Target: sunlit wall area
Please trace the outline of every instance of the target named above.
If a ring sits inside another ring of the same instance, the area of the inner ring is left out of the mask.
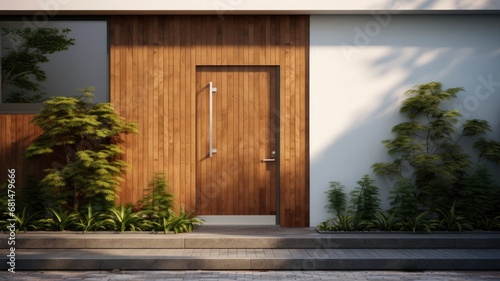
[[[403,15],[386,12],[378,12],[371,15],[351,15],[311,16],[310,29],[310,173],[311,227],[329,217],[324,207],[327,203],[325,195],[330,181],[339,181],[345,185],[347,193],[356,186],[356,182],[365,174],[371,175],[382,190],[383,206],[388,207],[387,197],[391,181],[386,178],[374,176],[371,167],[372,163],[390,160],[381,141],[392,137],[391,127],[404,120],[399,111],[404,92],[418,84],[434,81],[442,82],[445,88],[461,86],[466,89],[449,106],[461,110],[464,119],[480,118],[488,120],[493,130],[490,137],[500,140],[500,34],[500,17],[493,15]]]

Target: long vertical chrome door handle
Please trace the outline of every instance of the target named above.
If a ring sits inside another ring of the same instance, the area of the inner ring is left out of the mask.
[[[214,88],[211,80],[209,84],[210,89],[209,98],[209,147],[209,155],[210,159],[213,155],[213,154],[217,152],[217,148],[213,148],[213,95],[217,90],[217,88]]]

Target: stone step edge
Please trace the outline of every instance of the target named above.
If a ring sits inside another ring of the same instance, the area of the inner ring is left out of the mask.
[[[232,238],[207,238],[163,237],[131,238],[126,237],[110,238],[90,238],[82,237],[74,238],[52,237],[47,238],[25,237],[16,237],[16,248],[23,249],[142,249],[146,248],[155,249],[213,249],[240,248],[252,249],[256,248],[269,249],[303,249],[312,248],[335,249],[361,249],[365,248],[382,249],[393,249],[397,248],[416,249],[436,248],[449,249],[500,249],[500,238],[494,237],[488,237],[474,238],[470,237],[456,238],[437,237],[401,238],[384,238],[370,239],[365,237],[359,238],[354,238],[343,237],[339,238],[331,237],[299,238],[242,238],[238,237]],[[0,238],[0,248],[8,248],[8,240]]]

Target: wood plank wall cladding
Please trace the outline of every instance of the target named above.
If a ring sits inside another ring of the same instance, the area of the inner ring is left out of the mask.
[[[112,16],[110,23],[111,102],[127,120],[139,123],[140,134],[125,136],[124,160],[132,166],[125,178],[120,194],[121,203],[136,202],[143,197],[143,191],[155,172],[165,172],[170,183],[170,191],[175,195],[176,209],[180,207],[187,211],[196,211],[196,66],[279,66],[280,92],[279,104],[280,126],[280,202],[280,225],[294,227],[309,226],[308,81],[309,16]]]
[[[22,206],[21,202],[22,200],[21,191],[28,176],[32,176],[41,180],[43,170],[51,166],[52,164],[57,165],[56,159],[44,157],[34,160],[28,160],[23,157],[26,149],[42,131],[36,126],[30,123],[35,115],[4,115],[0,114],[0,184],[7,183],[8,175],[7,169],[15,169],[16,181],[16,198],[18,206]]]

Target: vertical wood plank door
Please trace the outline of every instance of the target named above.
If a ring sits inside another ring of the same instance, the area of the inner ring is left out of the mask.
[[[198,66],[196,70],[196,138],[197,146],[196,207],[197,215],[220,216],[275,216],[277,212],[277,192],[279,159],[278,142],[279,117],[277,97],[278,87],[278,68],[271,66]],[[210,110],[210,81],[216,90],[212,94],[212,110]],[[212,149],[210,145],[210,137],[212,137]],[[210,112],[213,116],[210,123]]]

